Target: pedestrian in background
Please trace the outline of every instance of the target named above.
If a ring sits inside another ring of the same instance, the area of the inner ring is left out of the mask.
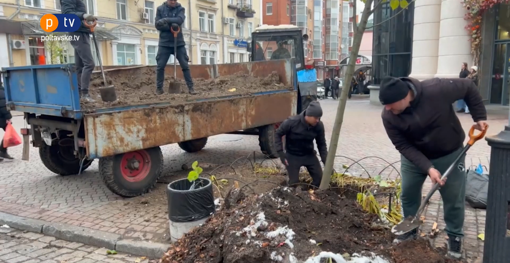
[[[12,116],[9,110],[7,109],[6,104],[6,98],[3,84],[1,82],[0,84],[0,126],[4,131],[5,132],[7,125],[7,124],[11,122]],[[0,159],[14,159],[7,152],[7,147],[6,149],[3,145],[3,138],[0,144]]]
[[[462,99],[457,101],[457,112],[462,113],[462,112],[469,113],[469,110],[464,100]],[[461,68],[461,70],[459,74],[459,78],[467,78],[470,73],[468,69],[468,64],[465,62],[463,62]]]
[[[328,95],[328,94],[331,90],[331,86],[332,82],[329,76],[327,76],[324,81],[324,85],[323,83],[325,90],[325,96],[327,99]]]

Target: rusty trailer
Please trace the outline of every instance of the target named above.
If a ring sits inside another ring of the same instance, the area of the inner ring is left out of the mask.
[[[294,90],[277,90],[243,95],[195,100],[184,104],[174,104],[170,102],[98,109],[90,113],[81,111],[77,86],[77,78],[72,65],[50,65],[4,68],[3,75],[5,85],[8,109],[25,112],[25,118],[30,128],[20,131],[25,138],[23,159],[28,160],[29,136],[32,136],[32,145],[39,148],[39,154],[44,165],[51,171],[62,176],[80,173],[89,167],[95,159],[99,159],[99,172],[109,189],[119,195],[126,197],[138,196],[147,192],[154,187],[163,167],[163,159],[160,146],[176,143],[185,151],[192,152],[200,151],[206,145],[208,137],[226,133],[258,134],[262,152],[271,158],[277,157],[274,142],[274,135],[277,125],[300,110],[295,63],[290,60],[267,61],[231,64],[209,65],[190,65],[193,78],[213,78],[241,72],[263,77],[276,70],[283,85],[294,87]],[[134,74],[144,66],[135,67],[113,67],[106,70],[109,74]],[[172,67],[167,67],[166,74],[171,74]]]

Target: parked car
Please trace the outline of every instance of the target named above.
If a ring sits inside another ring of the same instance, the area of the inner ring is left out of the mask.
[[[327,97],[325,93],[325,88],[322,81],[318,80],[317,81],[317,98],[320,99],[326,99]]]

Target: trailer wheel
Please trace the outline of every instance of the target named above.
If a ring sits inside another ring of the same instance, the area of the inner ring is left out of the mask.
[[[208,137],[204,137],[206,138],[202,138],[188,141],[180,142],[178,144],[181,149],[185,151],[190,153],[197,152],[201,150],[205,147],[207,143]]]
[[[259,145],[262,153],[270,158],[277,158],[278,154],[276,148],[275,140],[276,136],[276,131],[281,124],[282,123],[277,123],[275,124],[268,125],[260,127],[259,128]]]
[[[161,174],[163,163],[163,156],[160,146],[152,148],[100,158],[99,163],[99,170],[103,181],[106,185],[108,189],[114,193],[123,197],[132,197],[141,195],[146,193],[154,188]]]
[[[80,159],[75,157],[74,152],[74,146],[65,145],[61,146],[58,142],[49,146],[43,142],[39,148],[39,155],[42,162],[45,167],[52,172],[59,175],[63,176],[74,175],[79,173],[80,165]],[[82,172],[84,171],[92,164],[94,160],[85,160],[82,167]]]

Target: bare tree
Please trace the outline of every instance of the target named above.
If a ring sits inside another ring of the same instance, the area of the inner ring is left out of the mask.
[[[330,185],[334,162],[338,145],[339,138],[344,116],[346,104],[355,67],[355,63],[357,59],[362,38],[365,31],[368,19],[374,12],[378,8],[389,0],[362,0],[365,4],[359,24],[356,26],[356,11],[353,14],[354,32],[354,36],[352,48],[350,55],[348,64],[344,79],[343,86],[339,102],[328,153],[327,159],[324,170],[322,180],[320,185],[320,189],[327,189]],[[392,10],[396,10],[398,8],[406,9],[410,3],[406,0],[390,0],[389,3]],[[381,24],[401,13],[399,12],[386,20],[381,22]],[[356,10],[356,1],[354,0],[354,5],[353,9]]]

